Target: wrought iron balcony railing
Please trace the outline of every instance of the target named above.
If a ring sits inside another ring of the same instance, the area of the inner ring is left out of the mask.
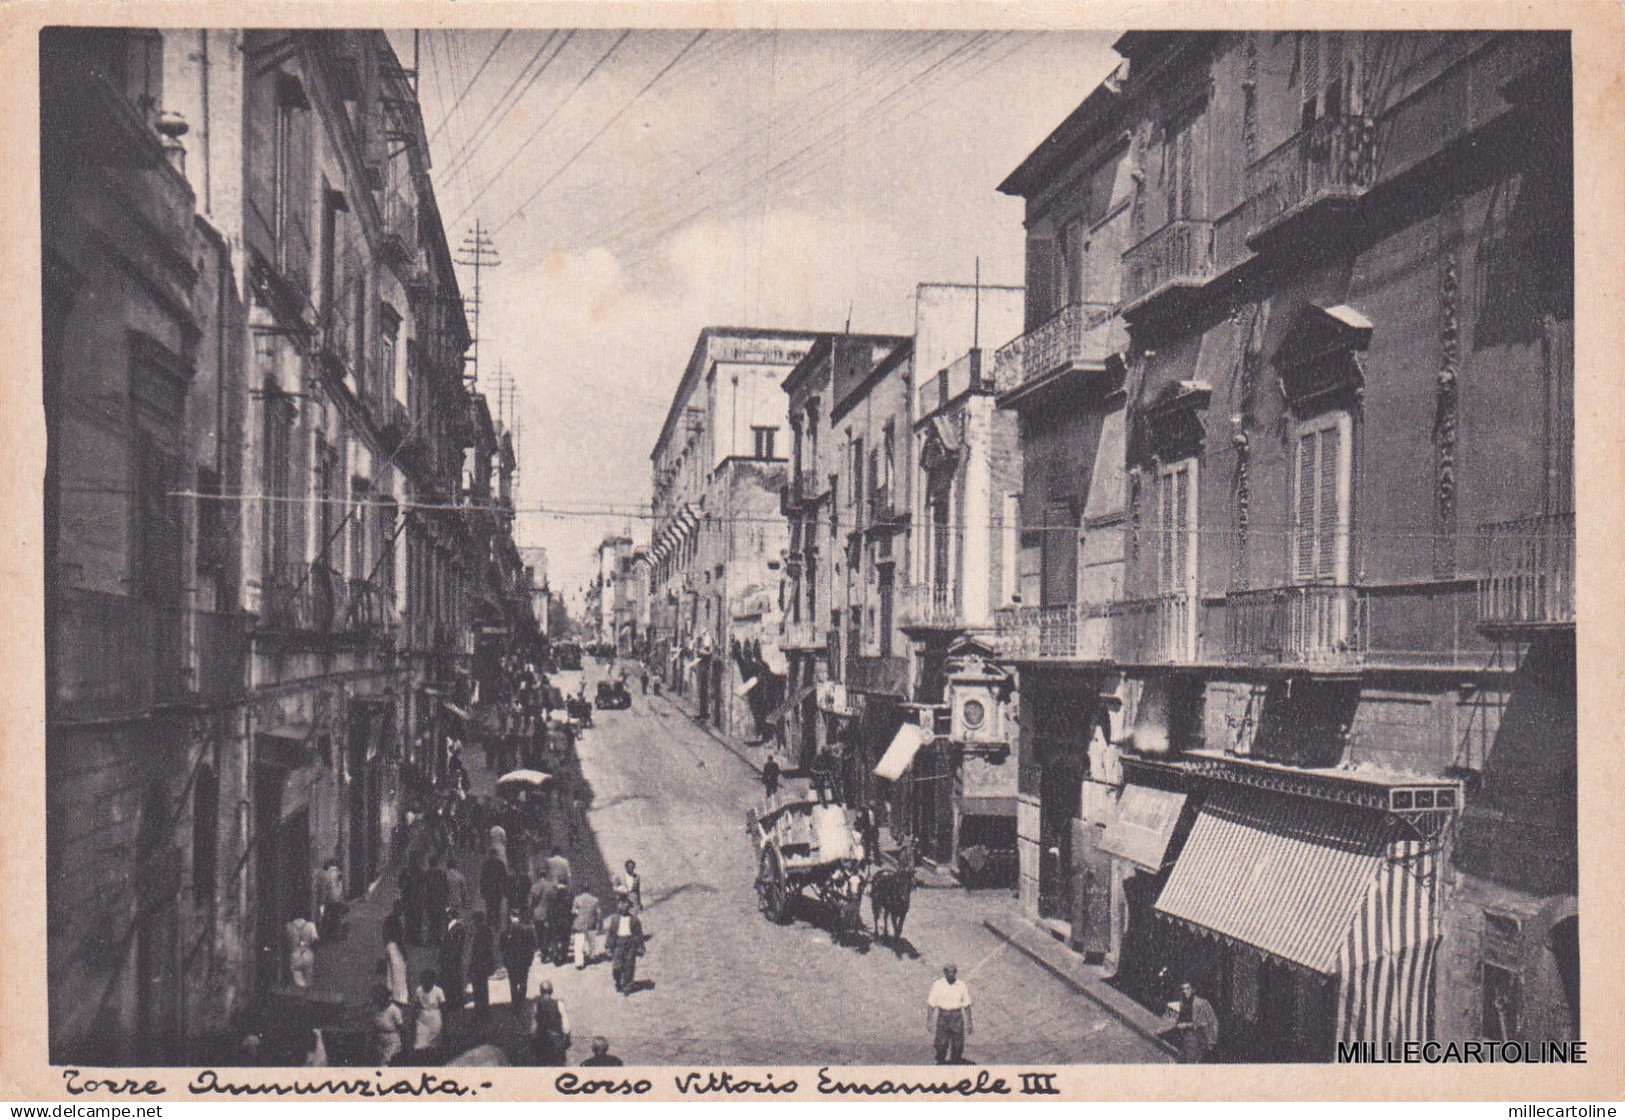
[[[1110,661],[1114,656],[1112,609],[1108,604],[1075,604],[1040,607],[1016,607],[1001,609],[995,613],[995,647],[1002,656],[1021,660]]]
[[[1121,600],[1111,604],[1113,650],[1118,661],[1137,664],[1189,664],[1196,659],[1196,631],[1195,600],[1182,591],[1134,600]]]
[[[1204,220],[1179,219],[1171,221],[1127,251],[1123,258],[1123,296],[1125,305],[1143,308],[1173,290],[1200,287],[1214,276],[1213,222]]]
[[[1569,626],[1575,623],[1575,520],[1572,512],[1491,524],[1483,527],[1487,574],[1479,580],[1477,589],[1479,625],[1482,629]]]
[[[994,355],[993,383],[997,392],[1005,393],[1064,370],[1101,367],[1110,355],[1124,348],[1127,340],[1120,320],[1116,317],[1113,304],[1073,303],[1036,328],[1001,347]]]
[[[1226,660],[1313,665],[1352,665],[1366,660],[1369,640],[1369,596],[1360,588],[1335,585],[1302,585],[1230,593],[1224,599]]]
[[[901,626],[916,629],[957,630],[966,628],[957,587],[945,584],[911,587],[904,598],[900,614]]]
[[[1253,243],[1324,201],[1348,201],[1359,198],[1374,182],[1377,163],[1374,120],[1364,116],[1323,117],[1252,164],[1247,173],[1249,199],[1248,242]]]

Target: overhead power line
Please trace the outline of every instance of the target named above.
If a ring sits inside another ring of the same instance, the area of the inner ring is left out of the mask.
[[[678,62],[708,33],[702,28],[669,62],[601,127],[561,166],[547,179],[518,207],[494,227],[493,232],[499,232],[516,216],[554,182],[611,127],[679,63]]]
[[[574,35],[574,31],[566,32],[561,39],[558,31],[549,33],[541,45],[515,76],[470,135],[446,162],[446,169],[441,185],[447,187],[472,164],[473,158],[496,133],[511,111],[523,100],[535,83],[556,59]],[[531,74],[531,70],[557,38],[558,44],[553,53]],[[515,89],[528,73],[530,77],[518,95],[509,100]]]
[[[474,208],[484,196],[555,117],[565,104],[590,80],[632,33],[629,29],[623,32],[537,127],[515,150],[509,158],[462,209],[453,223],[459,221]]]
[[[431,144],[445,128],[479,80],[500,48],[511,34],[511,30],[504,30],[473,76],[450,107],[445,112],[435,130],[428,138]]]

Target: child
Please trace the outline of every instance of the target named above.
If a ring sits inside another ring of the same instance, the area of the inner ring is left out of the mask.
[[[402,1028],[404,1024],[404,1015],[399,1005],[392,1000],[387,985],[379,984],[374,989],[375,1014],[373,1022],[379,1065],[390,1066],[402,1050]]]
[[[442,1008],[445,1002],[445,996],[438,984],[438,977],[435,969],[425,969],[421,975],[420,983],[414,993],[414,1002],[417,1008],[416,1032],[414,1050],[420,1053],[431,1050],[438,1046],[442,1030]]]

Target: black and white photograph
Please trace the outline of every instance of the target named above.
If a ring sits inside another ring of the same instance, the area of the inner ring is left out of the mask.
[[[552,1095],[566,1067],[891,1070],[928,1085],[995,1067],[1372,1066],[1404,1061],[1578,1064],[1621,1024],[1580,941],[1580,866],[1619,858],[1581,838],[1580,728],[1576,615],[1576,44],[1571,30],[1005,27],[700,25],[458,27],[454,4],[417,26],[172,26],[186,16],[38,29],[38,280],[12,277],[40,314],[43,516],[43,676],[40,850],[40,1032],[52,1067],[420,1070],[457,1078],[514,1066],[507,1092]]]

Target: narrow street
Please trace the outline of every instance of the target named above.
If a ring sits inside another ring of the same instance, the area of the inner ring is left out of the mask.
[[[581,766],[594,794],[589,815],[597,853],[612,868],[633,857],[644,880],[645,925],[653,936],[638,971],[645,988],[629,998],[615,995],[607,962],[585,970],[543,968],[572,1015],[578,1061],[590,1036],[603,1033],[626,1060],[642,1064],[792,1063],[904,1064],[933,1060],[924,1022],[925,995],[945,962],[958,962],[975,995],[975,1030],[966,1058],[981,1063],[1062,1063],[1151,1062],[1166,1060],[1160,1049],[1045,973],[982,926],[983,916],[1010,905],[1008,892],[916,889],[905,933],[919,959],[899,958],[878,943],[866,952],[839,946],[801,912],[788,926],[772,925],[756,908],[753,849],[745,833],[745,812],[761,795],[754,771],[665,700],[636,694],[630,712],[600,712],[580,743]],[[608,874],[579,865],[577,874]]]

